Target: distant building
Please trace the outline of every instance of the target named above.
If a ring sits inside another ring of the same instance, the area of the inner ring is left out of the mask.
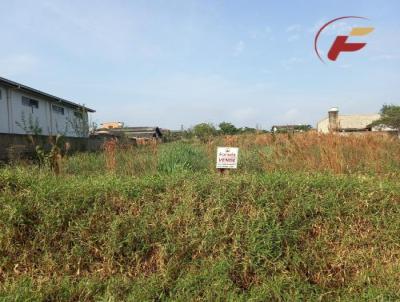
[[[94,136],[100,135],[105,136],[124,137],[129,139],[146,138],[148,139],[153,138],[160,138],[164,135],[161,132],[165,130],[158,127],[121,127],[109,128],[101,127],[94,132]],[[107,123],[103,123],[102,126]]]
[[[101,123],[100,126],[101,129],[113,129],[122,128],[124,127],[124,123],[122,122],[103,122],[105,123]]]
[[[317,128],[318,132],[324,133],[335,132],[354,132],[377,131],[393,131],[389,128],[382,129],[378,127],[370,127],[369,125],[380,118],[380,114],[368,114],[346,115],[339,115],[339,110],[335,107],[328,110],[328,117],[325,118],[317,123]]]
[[[0,133],[9,134],[29,134],[54,135],[61,134],[70,137],[88,137],[88,112],[95,112],[94,110],[75,103],[32,88],[0,77]]]

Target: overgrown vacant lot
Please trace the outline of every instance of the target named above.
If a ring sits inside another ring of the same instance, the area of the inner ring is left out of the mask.
[[[219,138],[211,142],[172,143],[119,150],[110,148],[100,154],[78,154],[65,159],[61,175],[55,176],[49,169],[24,164],[3,167],[0,172],[0,301],[119,301],[174,300],[233,301],[374,300],[387,301],[400,299],[400,226],[399,141],[385,137],[342,137],[307,134],[292,137],[267,135]],[[214,171],[215,145],[240,146],[240,168],[223,177]]]

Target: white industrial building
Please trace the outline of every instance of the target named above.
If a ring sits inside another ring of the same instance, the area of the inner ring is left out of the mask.
[[[88,136],[88,113],[95,112],[94,110],[78,104],[43,92],[15,82],[0,77],[0,133],[13,134],[29,134],[54,135],[61,134],[68,137],[84,137]]]
[[[324,133],[335,132],[355,132],[376,131],[380,131],[389,132],[394,130],[387,127],[380,127],[376,126],[372,127],[369,125],[373,122],[380,119],[380,114],[367,114],[345,115],[340,115],[338,108],[334,107],[328,111],[328,116],[317,123],[318,132]]]

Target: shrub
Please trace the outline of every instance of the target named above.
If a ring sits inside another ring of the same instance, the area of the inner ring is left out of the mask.
[[[212,124],[202,123],[195,126],[194,125],[193,131],[194,135],[202,141],[205,142],[217,134],[217,130],[215,128]]]
[[[197,147],[188,144],[182,143],[174,143],[176,144],[164,145],[158,159],[158,171],[162,173],[170,173],[178,171],[196,171],[203,170],[207,169],[208,165],[208,159],[206,154],[201,150]]]

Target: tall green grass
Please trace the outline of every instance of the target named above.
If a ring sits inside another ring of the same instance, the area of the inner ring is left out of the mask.
[[[174,162],[180,162],[185,155],[176,159],[172,155],[158,162],[157,168],[162,172],[139,177],[114,173],[68,174],[56,177],[49,172],[33,167],[8,167],[0,169],[0,300],[7,301],[212,301],[230,300],[234,301],[375,300],[387,301],[400,299],[400,232],[400,186],[396,180],[328,174],[274,172],[268,173],[239,173],[222,176],[215,173],[196,172],[187,165],[175,170]],[[185,152],[192,154],[193,150],[188,148]]]
[[[400,228],[399,141],[385,136],[322,136],[315,134],[291,136],[249,135],[217,138],[205,144],[197,141],[145,146],[119,148],[106,152],[76,154],[63,160],[61,174],[57,176],[47,169],[25,164],[0,167],[0,301],[301,301],[390,301],[400,300]],[[222,176],[215,171],[216,146],[239,146],[239,167]]]
[[[184,143],[175,143],[173,144],[167,144],[161,149],[161,153],[158,158],[158,163],[157,168],[159,172],[164,173],[168,173],[184,171],[205,171],[208,167],[208,160],[207,156],[201,149],[194,146],[190,144]]]

